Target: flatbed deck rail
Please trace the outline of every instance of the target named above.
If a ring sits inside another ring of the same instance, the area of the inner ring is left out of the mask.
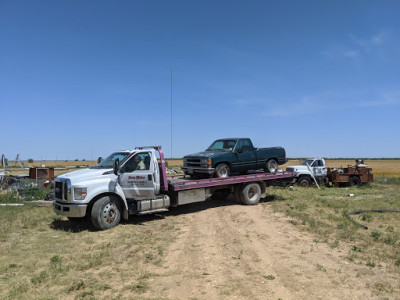
[[[182,177],[178,178],[172,178],[168,180],[174,191],[202,188],[211,187],[222,185],[228,185],[242,183],[273,180],[278,180],[288,178],[292,178],[295,174],[294,172],[284,171],[283,172],[267,173],[256,173],[245,175],[234,176],[223,178],[218,178],[202,179],[196,180]]]

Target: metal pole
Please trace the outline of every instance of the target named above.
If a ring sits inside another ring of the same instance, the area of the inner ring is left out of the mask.
[[[307,167],[311,175],[311,176],[313,179],[319,190],[320,188],[315,177],[314,178],[313,171],[312,172],[311,168],[308,164],[307,161],[306,163]]]
[[[172,143],[173,141],[172,126],[172,116],[173,118],[172,111],[172,67],[171,70],[171,105],[170,103],[171,109],[171,156],[170,156],[172,159],[173,149]]]

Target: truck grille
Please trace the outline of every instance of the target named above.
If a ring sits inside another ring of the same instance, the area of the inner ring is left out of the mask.
[[[54,188],[55,188],[54,192],[55,200],[61,201],[63,202],[67,202],[71,199],[70,195],[71,191],[70,187],[71,187],[70,181],[67,179],[63,179],[61,180],[57,180],[56,179]]]
[[[184,166],[193,167],[200,167],[200,159],[186,159],[184,162]]]

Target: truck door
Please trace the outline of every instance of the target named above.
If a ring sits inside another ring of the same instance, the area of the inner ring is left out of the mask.
[[[155,170],[155,166],[154,162],[156,159],[153,151],[141,151],[136,153],[127,160],[119,169],[120,176],[119,177],[119,184],[122,188],[126,198],[145,199],[155,199],[158,192],[159,186],[158,170]],[[156,185],[158,180],[158,186]]]
[[[236,153],[237,161],[235,164],[235,169],[239,171],[242,170],[246,170],[254,168],[256,164],[256,154],[253,147],[248,140],[239,140],[238,145],[237,143],[235,151]]]
[[[312,167],[313,171],[315,177],[321,177],[326,175],[326,169],[325,165],[323,161],[319,159],[317,159],[312,163]]]

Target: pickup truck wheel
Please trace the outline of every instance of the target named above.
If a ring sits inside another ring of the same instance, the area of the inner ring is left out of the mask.
[[[307,177],[302,177],[298,179],[298,185],[303,187],[307,187],[311,185],[311,180]]]
[[[105,196],[97,200],[94,204],[91,211],[91,219],[94,226],[98,229],[103,230],[111,228],[119,224],[121,217],[121,207],[119,203],[116,199],[109,196]]]
[[[351,177],[349,179],[349,184],[351,187],[355,187],[358,188],[361,184],[361,182],[359,178],[355,176]]]
[[[221,163],[216,166],[214,175],[218,178],[222,178],[229,177],[230,173],[230,169],[228,165],[224,163]]]
[[[258,203],[261,197],[261,188],[259,184],[257,183],[252,183],[248,184],[243,188],[241,198],[243,204],[248,205],[254,205]]]
[[[278,164],[276,160],[275,159],[271,159],[267,161],[265,171],[269,173],[273,173],[277,171],[278,169]]]

